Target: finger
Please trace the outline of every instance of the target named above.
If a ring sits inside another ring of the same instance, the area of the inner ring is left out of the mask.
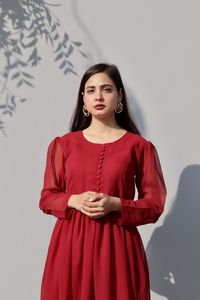
[[[92,202],[90,201],[83,201],[83,205],[87,207],[92,207],[90,208],[94,207],[98,207],[101,206],[101,202],[99,201]]]
[[[82,205],[81,204],[81,209],[85,210],[85,211],[93,213],[98,212],[103,212],[104,211],[103,207],[98,207],[100,206],[96,207],[90,207]]]
[[[88,200],[89,202],[89,199],[93,198],[94,196],[95,198],[96,192],[86,192],[84,198],[84,200]]]
[[[93,191],[87,191],[86,193],[90,195],[96,195],[97,193]]]
[[[92,213],[87,211],[83,209],[80,211],[89,217],[94,218],[99,218],[104,216],[104,213],[100,212],[94,212]]]
[[[93,202],[103,198],[105,196],[102,194],[97,194],[93,196],[88,200],[91,202]]]
[[[85,200],[89,201],[89,199],[95,197],[95,194],[93,193],[84,193],[83,198],[83,200]]]

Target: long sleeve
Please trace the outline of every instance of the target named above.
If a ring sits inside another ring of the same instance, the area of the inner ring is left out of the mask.
[[[64,164],[65,162],[65,158],[61,142],[59,137],[56,137],[50,144],[48,148],[46,162],[46,167],[44,177],[44,182],[43,187],[41,193],[41,197],[39,202],[39,206],[42,211],[47,214],[51,214],[58,218],[68,218],[70,214],[70,209],[68,206],[68,200],[70,196],[66,191],[65,182],[65,168]]]
[[[135,179],[136,186],[138,191],[138,200],[128,199],[121,199],[121,216],[118,221],[119,225],[133,226],[137,226],[149,223],[155,223],[163,212],[166,196],[166,189],[158,155],[156,149],[152,143],[148,141],[142,146],[138,147],[137,154],[137,173]]]

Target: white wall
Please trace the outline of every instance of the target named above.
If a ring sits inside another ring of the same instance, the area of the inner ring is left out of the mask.
[[[86,68],[97,62],[106,61],[116,64],[120,69],[130,100],[130,105],[145,136],[155,144],[159,153],[168,190],[168,196],[165,212],[157,224],[144,226],[140,229],[147,252],[151,274],[153,300],[178,300],[199,299],[200,242],[198,229],[200,224],[199,212],[200,204],[199,200],[200,160],[199,127],[197,123],[200,109],[199,99],[200,95],[200,62],[199,55],[200,51],[199,32],[200,22],[199,15],[200,3],[196,1],[160,1],[156,0],[148,1],[105,1],[89,0],[81,1],[74,0],[68,1],[60,0],[51,2],[62,6],[50,6],[51,11],[59,18],[62,25],[61,31],[66,31],[73,41],[82,41],[81,50],[88,55],[86,59],[76,52],[70,57],[80,76],[69,75],[64,76],[55,63],[51,49],[41,40],[38,46],[43,61],[35,69],[26,67],[35,77],[34,84],[36,88],[26,87],[16,88],[12,81],[8,81],[8,87],[21,98],[27,97],[27,102],[19,103],[12,118],[6,118],[6,137],[0,136],[0,181],[1,189],[0,232],[1,236],[0,275],[0,299],[39,300],[40,283],[48,245],[55,219],[42,214],[38,207],[39,196],[42,184],[47,146],[53,137],[67,132],[70,118],[75,104],[80,78]],[[1,104],[4,99],[2,94]],[[2,69],[4,64],[2,59]]]

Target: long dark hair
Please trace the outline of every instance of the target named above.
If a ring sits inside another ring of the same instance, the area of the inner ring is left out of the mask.
[[[119,70],[116,66],[112,64],[101,63],[92,66],[86,71],[82,78],[78,94],[77,104],[70,123],[70,131],[75,131],[82,130],[86,128],[90,125],[91,121],[91,115],[87,117],[84,115],[82,109],[84,104],[82,92],[84,92],[85,85],[88,79],[92,76],[97,73],[106,73],[114,83],[119,94],[120,88],[122,91],[122,97],[121,101],[123,104],[123,109],[121,113],[115,113],[116,121],[119,126],[128,131],[136,134],[141,135],[136,125],[132,119],[129,112],[128,107],[126,94]]]

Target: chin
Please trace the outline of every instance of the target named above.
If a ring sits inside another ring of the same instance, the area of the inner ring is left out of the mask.
[[[113,118],[113,114],[111,113],[107,113],[100,111],[102,112],[95,112],[93,115],[94,118],[101,119],[108,119]]]

